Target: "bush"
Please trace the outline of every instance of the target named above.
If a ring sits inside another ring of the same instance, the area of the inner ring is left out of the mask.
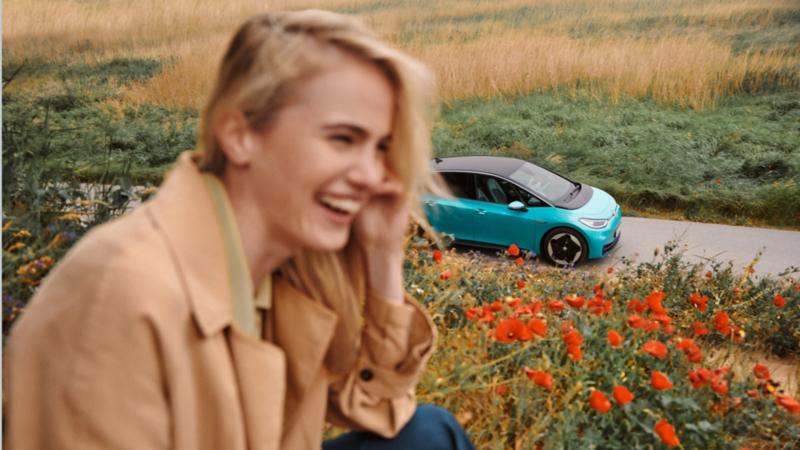
[[[754,361],[741,355],[800,354],[800,285],[788,278],[755,280],[749,272],[735,275],[731,265],[711,261],[710,268],[682,261],[681,247],[671,242],[657,261],[637,264],[630,260],[612,274],[556,269],[534,265],[529,254],[521,265],[487,259],[476,254],[458,257],[445,256],[440,266],[426,250],[412,251],[406,264],[407,289],[426,305],[440,331],[439,348],[418,391],[421,401],[439,403],[454,412],[480,448],[600,448],[607,449],[664,448],[672,439],[664,422],[673,428],[682,448],[724,449],[781,448],[798,443],[800,432],[800,410],[778,382],[755,378]],[[627,389],[635,398],[624,405],[613,397],[618,385]],[[652,383],[662,373],[673,387],[659,391]],[[609,332],[617,332],[623,341],[615,348],[609,343]],[[695,321],[707,327],[708,335],[695,335]],[[730,322],[718,328],[714,319],[725,314]],[[786,301],[779,307],[773,302],[778,294]]]

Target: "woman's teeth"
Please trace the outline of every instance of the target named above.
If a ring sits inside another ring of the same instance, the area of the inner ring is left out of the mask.
[[[323,196],[318,198],[319,201],[328,208],[341,213],[355,214],[361,208],[361,202],[350,199],[338,198],[330,196]]]

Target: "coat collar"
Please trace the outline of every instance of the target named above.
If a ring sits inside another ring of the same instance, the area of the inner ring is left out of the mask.
[[[197,324],[204,337],[215,334],[232,323],[232,299],[230,279],[222,231],[209,190],[195,161],[197,154],[187,152],[182,154],[160,188],[154,199],[146,205],[157,225],[162,231],[172,250]]]

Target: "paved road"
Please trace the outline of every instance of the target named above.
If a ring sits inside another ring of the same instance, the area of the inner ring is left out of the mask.
[[[763,254],[755,267],[757,276],[776,275],[791,267],[797,267],[800,271],[800,232],[735,226],[625,217],[622,221],[622,239],[612,255],[585,263],[582,268],[595,268],[605,270],[610,266],[616,267],[621,265],[618,259],[624,256],[639,262],[652,261],[657,247],[662,251],[665,244],[672,239],[679,239],[680,245],[686,245],[685,259],[692,262],[702,262],[712,257],[718,261],[734,261],[734,269],[741,269],[748,265],[761,249]],[[800,273],[795,273],[793,277],[799,277]]]

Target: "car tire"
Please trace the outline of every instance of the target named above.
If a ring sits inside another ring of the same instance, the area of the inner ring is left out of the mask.
[[[586,241],[580,233],[570,228],[557,228],[548,232],[542,241],[541,252],[544,258],[549,262],[554,265],[562,267],[571,267],[579,264],[585,261],[588,257],[589,249]]]

